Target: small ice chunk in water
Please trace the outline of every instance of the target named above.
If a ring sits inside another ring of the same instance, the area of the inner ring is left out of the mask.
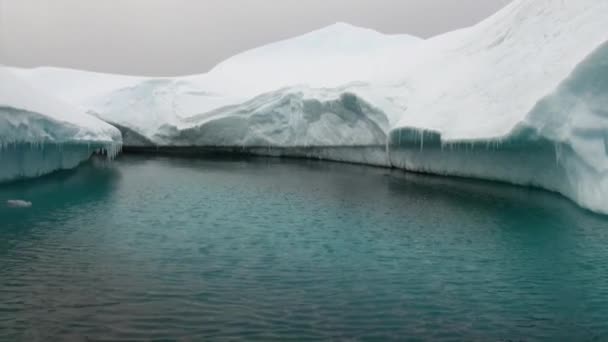
[[[15,208],[28,208],[32,206],[32,203],[24,200],[9,200],[6,202],[8,207]]]

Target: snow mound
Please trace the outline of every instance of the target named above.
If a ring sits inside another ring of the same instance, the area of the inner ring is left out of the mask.
[[[114,127],[94,117],[85,114],[40,92],[19,79],[9,70],[0,65],[0,166],[0,182],[21,178],[39,176],[60,169],[72,168],[88,158],[96,150],[104,149],[112,158],[120,150],[122,141],[119,131]]]
[[[389,127],[389,121],[385,114],[360,98],[355,94],[341,91],[317,90],[306,87],[294,87],[264,94],[242,104],[226,107],[182,120],[181,125],[189,128],[182,128],[166,125],[154,139],[168,145],[240,146],[280,146],[285,147],[308,146],[338,146],[381,145],[385,143]]]
[[[321,88],[338,87],[348,83],[372,80],[392,71],[390,66],[398,64],[413,49],[424,41],[419,38],[405,34],[395,35],[386,35],[370,29],[362,28],[343,23],[339,23],[290,39],[266,45],[237,55],[219,64],[207,75],[210,82],[219,85],[219,90],[223,93],[236,93],[248,95],[255,95],[293,85],[306,85],[313,88]]]

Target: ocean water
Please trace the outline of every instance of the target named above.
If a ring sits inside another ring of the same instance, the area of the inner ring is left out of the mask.
[[[0,185],[0,341],[158,340],[163,341],[235,340],[287,340],[582,341],[608,341],[608,219],[581,209],[560,196],[542,191],[486,182],[408,174],[384,169],[324,162],[270,159],[218,160],[124,157],[108,165],[91,164],[32,181]],[[4,203],[11,198],[32,201],[31,208],[8,208]]]

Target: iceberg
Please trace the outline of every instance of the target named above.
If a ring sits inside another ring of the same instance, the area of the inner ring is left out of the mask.
[[[593,0],[514,0],[497,13],[476,25],[424,40],[406,35],[389,35],[341,23],[297,37],[244,52],[221,63],[206,74],[169,78],[149,78],[102,74],[53,68],[11,69],[16,75],[54,96],[119,127],[128,146],[218,147],[264,155],[315,158],[371,164],[433,174],[478,178],[539,187],[560,193],[587,209],[608,214],[608,72],[608,2]]]
[[[608,13],[608,2],[593,1],[519,0],[511,3],[498,13],[473,27],[431,39],[417,52],[425,57],[415,57],[414,68],[408,72],[407,81],[417,87],[408,102],[408,107],[390,133],[391,165],[413,171],[496,180],[516,184],[536,186],[561,193],[586,208],[608,214],[608,121],[606,95],[608,91],[608,22],[604,19]]]
[[[56,170],[72,168],[86,160],[96,151],[102,151],[112,158],[119,152],[122,142],[120,132],[114,127],[94,117],[85,114],[46,95],[21,80],[7,68],[0,66],[0,182],[39,176]]]
[[[32,203],[28,201],[22,200],[7,200],[6,203],[7,206],[11,208],[30,208],[32,205]]]

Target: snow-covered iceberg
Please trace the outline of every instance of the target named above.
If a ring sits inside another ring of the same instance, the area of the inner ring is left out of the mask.
[[[608,214],[608,116],[606,111],[608,92],[608,3],[604,1],[584,0],[578,1],[538,0],[532,1],[520,0],[513,2],[500,12],[474,27],[431,39],[417,53],[424,57],[415,58],[415,67],[408,71],[407,82],[415,85],[416,90],[407,102],[408,107],[391,131],[391,165],[409,170],[504,181],[517,184],[532,185],[559,192],[587,208]]]
[[[120,150],[122,142],[120,132],[114,127],[97,118],[85,114],[48,96],[25,83],[5,67],[0,66],[0,182],[38,176],[57,170],[72,168],[89,158],[95,150],[102,150],[112,158]]]
[[[205,74],[173,78],[146,78],[109,75],[49,68],[13,71],[23,78],[58,97],[119,126],[134,143],[176,146],[217,146],[241,148],[251,153],[310,157],[375,164],[415,171],[487,179],[540,187],[561,193],[588,209],[608,213],[608,56],[608,2],[593,0],[514,0],[499,12],[475,26],[424,40],[405,35],[388,35],[344,24],[338,24],[295,38],[261,47],[232,57]]]
[[[341,91],[346,92],[349,84],[366,82],[392,72],[386,65],[396,65],[400,59],[424,40],[408,35],[386,35],[379,32],[342,23],[338,23],[294,38],[266,45],[234,56],[221,63],[207,73],[203,74],[171,78],[147,78],[117,75],[105,75],[97,73],[53,68],[15,69],[14,72],[31,83],[50,92],[61,100],[77,105],[109,122],[120,124],[156,142],[155,135],[161,131],[161,127],[169,125],[179,129],[187,129],[196,124],[204,124],[204,118],[218,118],[217,111],[229,116],[231,106],[245,107],[247,102],[262,104],[256,97],[263,97],[274,103],[279,93],[289,98],[294,93],[301,93],[303,89],[311,89],[310,96],[339,98]]]

